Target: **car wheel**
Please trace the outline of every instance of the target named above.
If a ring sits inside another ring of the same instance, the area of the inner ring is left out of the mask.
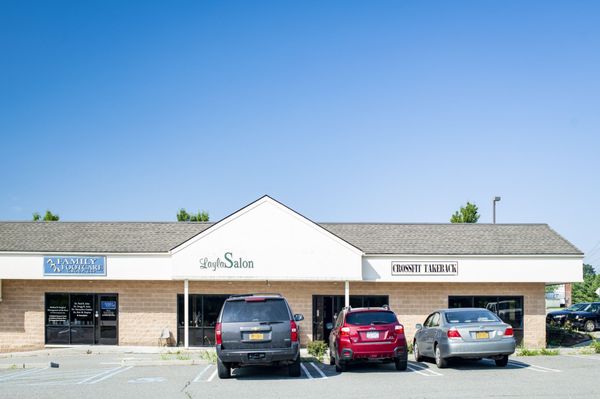
[[[591,332],[595,331],[595,322],[592,320],[587,320],[584,325],[584,330],[587,332]]]
[[[347,370],[347,366],[346,362],[336,359],[335,362],[335,366],[336,372],[344,372]]]
[[[441,351],[439,345],[436,345],[434,350],[435,352],[435,358],[436,366],[441,369],[442,368],[446,368],[448,365],[448,360],[442,357]]]
[[[496,366],[501,367],[506,367],[508,362],[508,355],[505,355],[498,359],[495,359],[495,362]]]
[[[288,366],[288,373],[290,377],[300,377],[301,375],[301,369],[300,356],[298,356],[296,360]]]
[[[416,340],[415,339],[413,347],[413,351],[414,357],[416,362],[421,362],[423,359],[419,350],[419,348]]]
[[[407,368],[407,361],[405,360],[401,360],[397,358],[395,359],[394,360],[395,366],[397,371],[405,371]]]
[[[221,379],[225,379],[230,378],[231,374],[231,368],[228,363],[223,363],[220,358],[217,358],[217,365],[218,377]]]

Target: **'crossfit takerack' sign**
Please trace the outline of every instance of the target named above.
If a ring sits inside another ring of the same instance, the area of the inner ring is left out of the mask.
[[[401,262],[391,261],[391,272],[392,276],[429,276],[427,275],[436,276],[453,276],[458,275],[458,262]]]

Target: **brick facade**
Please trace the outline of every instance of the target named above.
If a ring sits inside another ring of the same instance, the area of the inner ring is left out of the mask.
[[[0,352],[41,348],[44,344],[44,293],[53,292],[117,293],[119,297],[119,345],[157,345],[158,337],[165,326],[176,336],[177,327],[177,294],[183,294],[183,281],[124,281],[2,280],[2,301],[0,305]],[[436,309],[448,307],[448,295],[519,295],[524,297],[524,345],[530,347],[541,347],[545,345],[545,300],[543,283],[480,284],[470,283],[358,283],[350,283],[350,295],[388,295],[391,307],[398,315],[400,320],[406,327],[407,339],[412,340],[415,324],[423,322],[427,314]],[[312,336],[312,295],[344,295],[344,282],[269,282],[207,282],[191,281],[189,285],[190,294],[224,294],[258,292],[279,292],[287,298],[294,312],[304,314],[305,320],[300,323],[301,338],[305,344]]]

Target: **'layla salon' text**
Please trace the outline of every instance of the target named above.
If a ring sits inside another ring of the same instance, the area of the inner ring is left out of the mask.
[[[406,276],[410,275],[417,276],[431,275],[442,276],[451,276],[458,275],[458,262],[393,262],[391,264],[391,274],[394,276]]]
[[[199,260],[200,268],[203,269],[208,269],[214,271],[218,269],[232,269],[230,268],[239,269],[254,269],[254,262],[250,260],[243,259],[242,257],[234,258],[232,252],[227,252],[224,254],[223,261],[219,256],[214,260],[210,260],[206,257]]]

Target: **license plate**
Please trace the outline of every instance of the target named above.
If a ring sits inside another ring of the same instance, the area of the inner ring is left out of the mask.
[[[260,333],[252,333],[250,334],[249,335],[249,340],[263,340],[264,338],[264,334]]]
[[[489,339],[489,332],[476,332],[476,339]]]
[[[366,338],[369,339],[378,339],[379,337],[379,332],[367,332],[366,334]]]

